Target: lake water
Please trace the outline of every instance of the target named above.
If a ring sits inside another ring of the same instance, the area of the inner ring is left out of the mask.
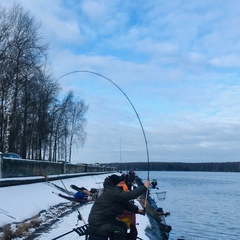
[[[204,172],[175,172],[153,171],[149,173],[150,180],[157,179],[159,191],[167,191],[166,199],[162,201],[157,201],[157,197],[153,194],[158,206],[163,208],[163,210],[171,213],[171,215],[166,218],[166,223],[172,227],[169,240],[177,240],[178,238],[182,238],[186,240],[236,240],[240,239],[240,173]],[[147,172],[138,171],[136,174],[143,179],[147,178]]]

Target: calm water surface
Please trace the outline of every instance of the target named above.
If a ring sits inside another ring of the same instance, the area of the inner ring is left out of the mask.
[[[181,237],[187,240],[240,240],[240,173],[196,172],[170,172],[154,171],[149,173],[150,179],[157,179],[159,190],[167,191],[166,199],[163,201],[158,201],[158,206],[171,213],[166,219],[167,224],[172,226],[172,229],[169,240],[176,240]],[[143,179],[147,179],[147,172],[137,171],[137,175]],[[155,196],[156,202],[158,198]]]

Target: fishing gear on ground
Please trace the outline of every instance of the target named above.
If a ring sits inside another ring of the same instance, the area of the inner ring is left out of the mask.
[[[88,226],[89,228],[88,223],[87,225],[85,221],[82,216],[82,215],[78,209],[77,224],[76,224],[77,226],[79,221],[83,221],[84,225],[80,227],[74,228],[72,230],[65,233],[59,236],[52,239],[53,240],[55,240],[63,237],[73,232],[75,232],[80,236],[85,236],[89,235]]]

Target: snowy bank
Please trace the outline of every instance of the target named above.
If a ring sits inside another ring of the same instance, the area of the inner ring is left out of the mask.
[[[53,193],[60,193],[57,189],[45,182],[41,182],[39,183],[35,183],[23,185],[4,187],[0,187],[0,223],[1,231],[3,231],[2,227],[6,224],[12,224],[24,221],[24,220],[32,218],[43,211],[49,215],[57,214],[58,211],[51,207],[56,206],[61,206],[65,204],[67,208],[74,208],[74,211],[59,219],[59,216],[55,216],[55,223],[43,231],[38,233],[38,236],[33,238],[41,240],[44,239],[51,239],[71,230],[76,227],[77,221],[78,209],[82,213],[83,220],[87,222],[88,215],[91,208],[92,204],[81,205],[77,210],[75,205]],[[82,186],[88,189],[95,188],[102,188],[102,184],[105,178],[112,173],[98,175],[84,176],[53,181],[56,184],[71,191],[70,185],[74,184],[81,187]],[[149,239],[145,234],[146,227],[150,225],[148,218],[145,216],[137,215],[138,231],[138,236],[145,240]],[[74,232],[60,239],[77,239],[85,239],[80,237]],[[84,225],[82,221],[78,222],[78,226]],[[43,222],[47,219],[45,213],[44,217]]]

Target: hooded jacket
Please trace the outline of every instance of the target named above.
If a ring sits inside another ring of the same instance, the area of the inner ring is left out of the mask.
[[[146,191],[148,189],[143,185],[142,185],[133,190],[128,192],[124,191],[120,188],[113,184],[113,182],[108,178],[106,178],[103,185],[104,187],[102,194],[96,200],[93,206],[89,215],[88,221],[90,226],[92,225],[96,226],[105,224],[110,223],[115,221],[117,216],[122,213],[124,209],[125,209],[134,213],[138,213],[138,207],[129,201],[136,198]]]

